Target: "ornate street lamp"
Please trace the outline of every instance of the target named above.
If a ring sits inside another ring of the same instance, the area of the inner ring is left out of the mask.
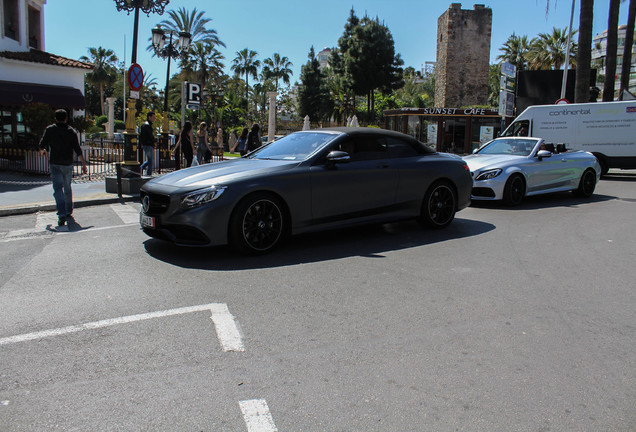
[[[163,120],[162,131],[166,136],[169,132],[168,127],[168,100],[171,58],[185,57],[189,49],[191,41],[191,34],[187,32],[178,32],[168,29],[163,29],[159,27],[152,28],[152,43],[156,56],[163,58],[167,58],[167,65],[166,84],[164,94]],[[173,35],[178,36],[178,40],[173,45]],[[166,46],[166,33],[168,36],[168,42]]]
[[[134,28],[133,39],[132,60],[131,64],[135,64],[137,59],[138,22],[140,10],[149,15],[152,13],[163,14],[165,8],[170,0],[115,0],[117,11],[125,11],[129,14],[134,10]],[[127,105],[126,128],[124,150],[124,165],[128,165],[128,170],[133,176],[138,175],[139,164],[137,153],[137,136],[135,124],[135,117],[136,113],[135,104],[135,99],[129,98]],[[125,175],[127,178],[131,175]]]

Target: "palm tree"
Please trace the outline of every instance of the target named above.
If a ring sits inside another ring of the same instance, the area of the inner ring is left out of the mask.
[[[541,33],[531,41],[531,45],[527,55],[530,68],[536,70],[549,69],[560,70],[565,61],[565,57],[567,50],[567,46],[568,38],[566,29],[561,30],[554,27],[552,33]],[[570,64],[576,64],[575,59],[577,48],[576,44],[572,43],[570,54]],[[572,31],[573,36],[577,31]]]
[[[171,10],[167,12],[170,18],[162,21],[157,25],[162,28],[179,32],[187,32],[191,34],[192,42],[208,43],[214,45],[219,45],[225,47],[224,42],[220,41],[216,30],[206,28],[207,24],[213,19],[204,17],[205,11],[198,12],[195,7],[190,13],[184,8],[179,8],[177,11]],[[152,51],[152,44],[148,50]]]
[[[591,54],[592,42],[593,20],[593,12],[594,0],[581,0],[580,13],[580,19],[578,45],[576,76],[575,91],[575,103],[584,103],[589,101],[590,97]]]
[[[184,60],[183,67],[185,73],[191,76],[205,88],[210,77],[221,75],[224,67],[222,61],[225,57],[211,44],[198,42],[191,46],[186,59]]]
[[[286,56],[281,57],[279,53],[275,53],[272,58],[268,58],[264,60],[263,75],[267,78],[273,78],[275,81],[275,91],[278,92],[278,82],[280,78],[286,84],[290,84],[290,76],[294,74],[291,68],[293,65]]]
[[[621,99],[623,94],[624,90],[629,90],[629,84],[631,69],[631,60],[632,46],[634,38],[634,30],[636,19],[636,0],[630,0],[627,27],[623,55],[620,90]]]
[[[609,0],[609,13],[607,35],[605,79],[602,97],[602,101],[614,101],[617,55],[618,33],[618,27],[620,4],[621,0]]]
[[[104,115],[104,85],[112,82],[116,79],[115,75],[116,71],[116,65],[118,58],[112,50],[101,47],[88,49],[90,57],[82,56],[80,60],[89,62],[94,65],[94,70],[86,75],[89,82],[99,87],[101,114]]]
[[[528,60],[527,58],[530,47],[530,43],[527,36],[518,36],[513,33],[499,50],[503,53],[497,57],[498,60],[505,61],[516,66],[517,71],[526,70]]]
[[[245,92],[246,109],[247,109],[247,105],[249,89],[249,75],[256,79],[258,74],[258,69],[260,66],[260,61],[256,59],[258,53],[247,48],[246,48],[236,53],[237,57],[233,59],[233,64],[230,69],[238,76],[245,74],[246,87]]]

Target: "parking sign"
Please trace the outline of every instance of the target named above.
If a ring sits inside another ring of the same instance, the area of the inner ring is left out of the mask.
[[[199,105],[201,101],[201,85],[198,83],[190,83],[190,81],[187,85],[187,105]]]

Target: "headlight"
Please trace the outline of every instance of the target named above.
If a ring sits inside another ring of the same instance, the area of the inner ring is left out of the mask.
[[[199,206],[210,202],[215,200],[223,193],[227,186],[219,186],[215,185],[208,188],[203,189],[192,192],[184,196],[181,201],[180,206],[183,209],[187,209]]]
[[[493,169],[491,170],[485,171],[481,173],[477,176],[475,180],[479,181],[484,180],[488,180],[497,177],[502,171],[502,169]]]

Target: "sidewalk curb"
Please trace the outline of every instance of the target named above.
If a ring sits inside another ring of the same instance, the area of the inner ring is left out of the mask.
[[[0,217],[6,216],[31,214],[40,211],[55,211],[56,207],[55,203],[34,203],[32,204],[25,204],[13,206],[0,207]],[[113,204],[127,202],[139,202],[139,195],[126,195],[121,198],[117,197],[107,197],[80,199],[74,202],[74,208],[78,208],[92,206],[108,204]]]

